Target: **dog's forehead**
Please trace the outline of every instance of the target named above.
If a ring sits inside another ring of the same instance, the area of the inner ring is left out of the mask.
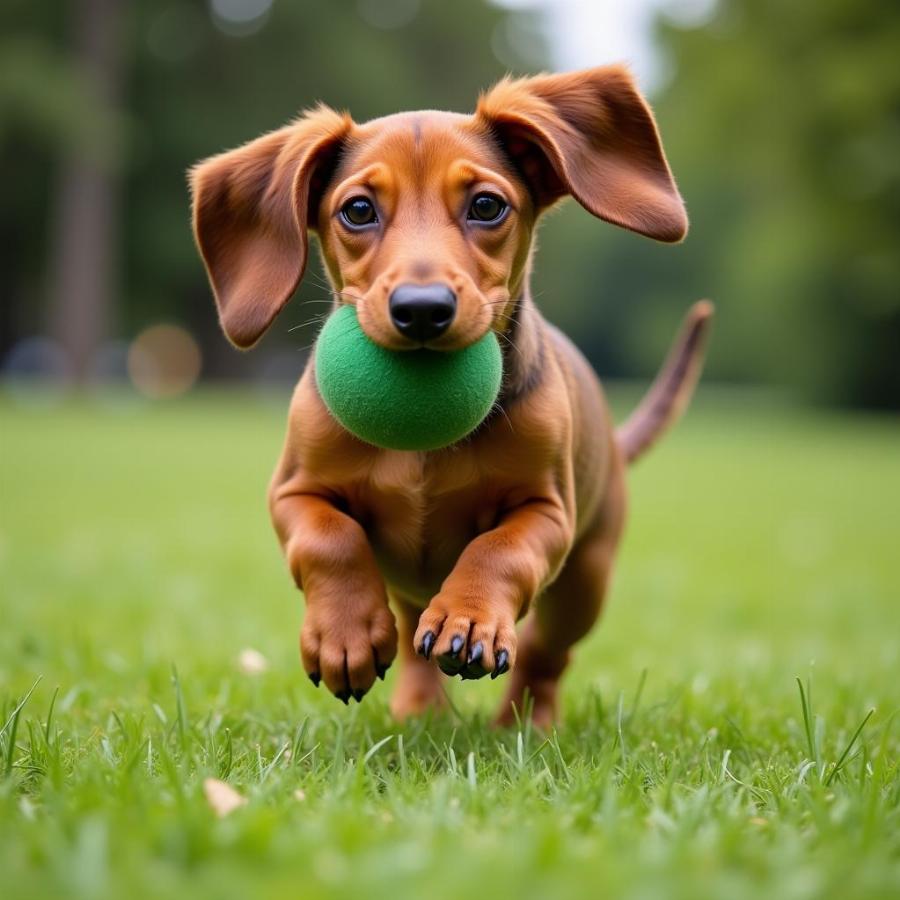
[[[424,163],[439,165],[461,158],[487,165],[503,165],[502,154],[483,125],[472,115],[439,111],[425,110],[397,113],[368,121],[355,128],[341,164],[341,169],[346,171],[376,162],[387,162],[395,166],[420,166]]]
[[[376,131],[421,127],[426,124],[433,128],[463,129],[472,124],[473,120],[473,115],[448,111],[430,110],[412,110],[395,113],[372,119],[358,125],[359,131],[378,130]]]

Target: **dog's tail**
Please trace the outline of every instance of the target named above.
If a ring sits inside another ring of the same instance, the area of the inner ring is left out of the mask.
[[[703,366],[705,344],[714,307],[710,301],[702,300],[692,306],[662,368],[651,387],[631,416],[617,430],[617,438],[627,462],[633,462],[655,443],[678,419],[689,403]]]

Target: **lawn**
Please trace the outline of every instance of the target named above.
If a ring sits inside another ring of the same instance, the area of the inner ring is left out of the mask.
[[[346,708],[302,677],[296,646],[303,605],[289,581],[268,521],[264,489],[281,443],[286,401],[212,392],[149,407],[123,397],[31,407],[0,401],[0,896],[19,897],[198,898],[608,897],[623,898],[881,898],[900,893],[900,422],[871,416],[807,412],[772,397],[707,388],[683,425],[632,472],[632,516],[607,614],[580,651],[565,686],[563,723],[548,740],[524,728],[496,733],[486,725],[502,683],[449,683],[454,713],[397,726],[386,711],[393,673],[359,705]],[[208,776],[226,781],[248,801],[225,818],[216,818],[203,793]],[[261,652],[270,665],[259,675],[243,672],[236,660],[245,647]]]

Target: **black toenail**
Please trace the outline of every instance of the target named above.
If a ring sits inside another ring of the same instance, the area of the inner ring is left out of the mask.
[[[386,673],[389,667],[388,665],[376,664],[376,673],[378,678],[383,681]]]
[[[504,648],[497,653],[496,662],[494,670],[491,674],[491,678],[494,679],[500,675],[504,674],[508,670],[509,666],[508,664],[509,656],[508,652]]]
[[[460,651],[465,643],[465,639],[461,635],[457,635],[452,638],[450,646],[450,651],[453,655],[457,655]]]
[[[351,696],[351,693],[349,689],[335,692],[336,698],[342,701],[345,705],[349,705],[349,700]]]
[[[467,659],[467,663],[470,664],[481,661],[483,654],[483,645],[481,641],[479,641],[471,648]]]
[[[430,659],[436,638],[435,634],[431,631],[427,631],[423,637],[419,652],[423,656],[427,659]]]
[[[366,693],[366,691],[362,689],[357,689],[353,691],[353,697],[357,703],[361,702]]]
[[[313,673],[308,673],[308,677],[315,687],[319,686],[321,680],[321,676],[319,672],[311,672]]]

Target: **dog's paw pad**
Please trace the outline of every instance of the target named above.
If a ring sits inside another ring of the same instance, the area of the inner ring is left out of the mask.
[[[429,659],[433,654],[440,669],[448,676],[458,675],[464,680],[476,680],[490,673],[494,678],[510,670],[514,662],[516,635],[514,622],[508,611],[498,605],[486,604],[484,609],[472,609],[471,604],[455,610],[451,604],[435,599],[420,619],[416,645],[419,653]]]

